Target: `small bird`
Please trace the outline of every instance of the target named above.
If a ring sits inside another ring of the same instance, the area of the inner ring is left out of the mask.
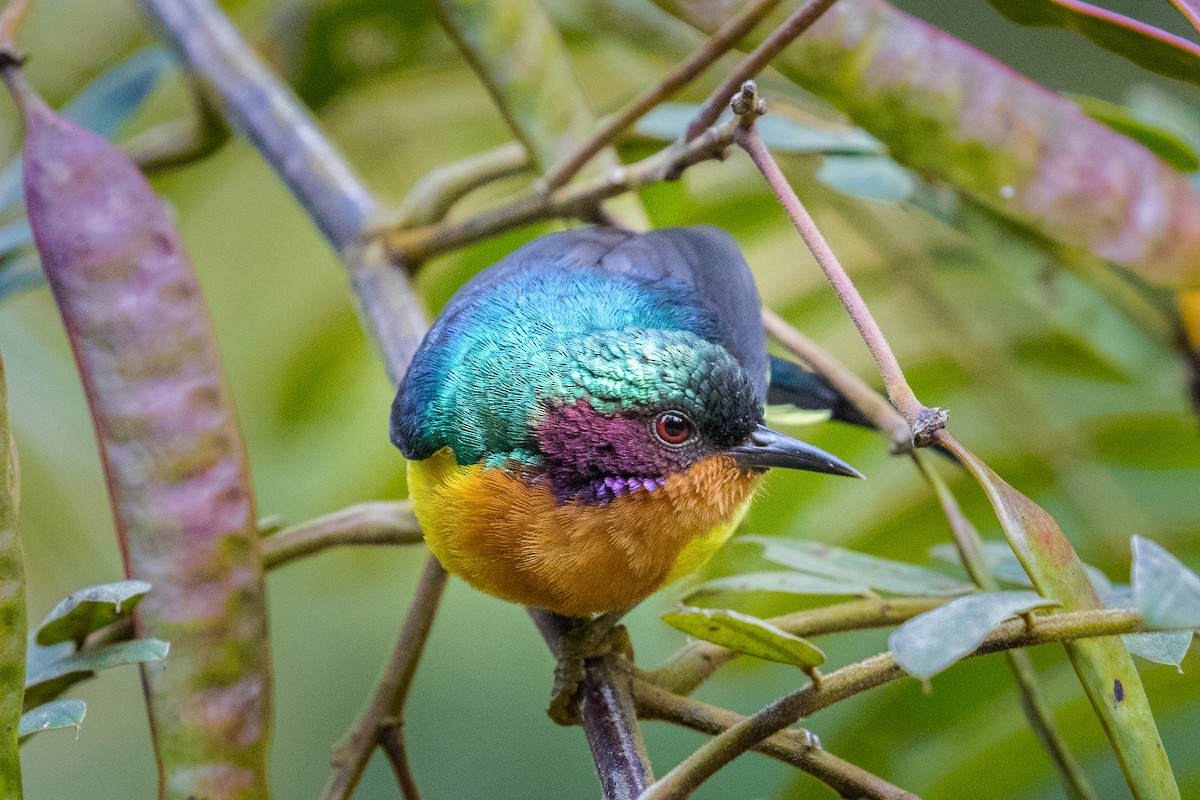
[[[391,440],[409,461],[409,486],[413,507],[430,548],[447,570],[493,596],[577,618],[623,610],[705,563],[738,526],[767,468],[782,467],[861,477],[851,466],[815,447],[772,430],[762,424],[770,367],[757,290],[745,259],[728,233],[708,226],[635,233],[611,228],[584,228],[538,238],[476,276],[453,297],[428,332],[397,392],[391,414]],[[772,393],[800,406],[826,408],[845,422],[866,423],[841,395],[820,377],[782,361]]]

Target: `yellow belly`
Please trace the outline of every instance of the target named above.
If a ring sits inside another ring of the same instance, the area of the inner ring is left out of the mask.
[[[660,489],[630,493],[602,506],[557,502],[546,486],[530,486],[508,471],[476,465],[458,466],[448,447],[426,460],[408,463],[409,487],[414,509],[430,548],[447,569],[483,591],[513,602],[543,607],[565,615],[580,616],[630,607],[665,584],[701,567],[728,538],[748,509],[760,475],[737,467],[732,460],[718,455],[700,462],[685,473],[670,476]]]

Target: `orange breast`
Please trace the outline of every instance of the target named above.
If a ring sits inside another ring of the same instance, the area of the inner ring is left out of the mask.
[[[630,493],[604,506],[557,502],[547,487],[529,485],[504,469],[457,465],[449,448],[430,458],[409,464],[410,493],[427,542],[444,566],[481,590],[510,601],[543,607],[566,615],[579,616],[625,608],[646,597],[667,582],[699,567],[724,543],[743,516],[759,480],[759,474],[739,468],[732,460],[719,455],[699,462],[687,472],[670,476],[660,489]]]

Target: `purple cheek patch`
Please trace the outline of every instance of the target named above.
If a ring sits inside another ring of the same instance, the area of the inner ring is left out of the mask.
[[[553,408],[533,433],[545,467],[545,476],[559,501],[573,500],[602,505],[636,490],[651,491],[662,486],[666,475],[681,468],[652,437],[649,421],[631,416],[606,416],[594,410],[585,397],[574,403]]]

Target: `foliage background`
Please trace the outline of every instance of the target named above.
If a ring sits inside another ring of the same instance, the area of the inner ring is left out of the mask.
[[[1144,337],[1067,275],[1052,272],[1038,249],[984,221],[967,237],[921,212],[848,200],[811,180],[817,162],[793,157],[784,164],[878,315],[920,397],[953,410],[952,429],[1010,481],[1053,513],[1084,556],[1117,579],[1127,575],[1129,534],[1154,537],[1193,567],[1200,562],[1200,448],[1175,357]],[[387,442],[385,418],[392,393],[361,335],[336,261],[309,221],[248,144],[237,139],[209,160],[155,180],[173,206],[207,294],[237,402],[262,512],[298,521],[357,501],[404,496],[403,461]],[[396,201],[427,169],[505,141],[509,135],[487,96],[417,0],[241,1],[222,5],[267,52],[380,196]],[[408,705],[408,738],[416,773],[430,798],[594,796],[596,779],[582,737],[545,720],[551,660],[523,611],[453,582]],[[271,574],[269,583],[278,697],[272,783],[278,798],[314,797],[326,779],[329,749],[355,716],[391,646],[423,557],[417,550],[334,552]],[[0,305],[0,346],[5,352],[13,421],[23,463],[22,530],[28,553],[31,620],[74,588],[119,578],[120,566],[88,413],[53,303],[44,288]],[[927,798],[1057,797],[1060,790],[1017,705],[1005,664],[982,658],[935,678],[931,695],[910,679],[822,711],[810,725],[833,751]],[[944,520],[911,465],[888,457],[880,437],[827,426],[807,432],[815,443],[845,457],[870,476],[865,484],[800,474],[774,475],[747,523],[749,530],[814,538],[914,561],[949,535]],[[874,373],[855,332],[746,159],[695,167],[680,184],[656,187],[642,195],[656,224],[718,223],[741,241],[767,302],[868,377]],[[38,737],[23,752],[30,796],[152,796],[155,773],[136,672],[122,669],[80,689],[90,709],[82,734]],[[912,0],[898,4],[991,53],[1053,89],[1121,101],[1134,85],[1151,84],[1200,110],[1196,89],[1156,78],[1064,31],[1019,29],[979,0]],[[150,39],[132,4],[123,0],[39,0],[24,36],[31,79],[55,104]],[[597,111],[609,111],[667,70],[676,56],[657,39],[634,43],[591,21],[588,2],[559,3],[579,74]],[[1184,797],[1200,793],[1200,657],[1184,662],[1188,675],[1140,662]],[[1128,796],[1110,751],[1060,649],[1032,653],[1064,728],[1104,798]],[[829,791],[775,763],[751,754],[704,786],[699,797],[824,797]],[[795,685],[799,676],[783,666],[737,663],[699,694],[746,713]],[[467,277],[536,233],[531,228],[435,261],[417,281],[432,312]],[[654,666],[682,640],[656,618],[680,593],[669,588],[637,609],[630,622],[640,664]],[[648,724],[647,743],[660,771],[695,748],[695,734]],[[882,649],[883,632],[824,640],[833,665]],[[1105,4],[1181,34],[1188,30],[1167,2]],[[160,90],[133,127],[143,128],[184,108],[178,84]],[[968,512],[990,536],[998,533],[983,497],[964,479],[954,483]],[[393,797],[396,789],[378,756],[356,797]],[[714,575],[755,565],[750,548],[731,547],[708,570]],[[4,153],[18,147],[15,113],[0,109]],[[751,609],[766,614],[786,607],[761,601]]]

